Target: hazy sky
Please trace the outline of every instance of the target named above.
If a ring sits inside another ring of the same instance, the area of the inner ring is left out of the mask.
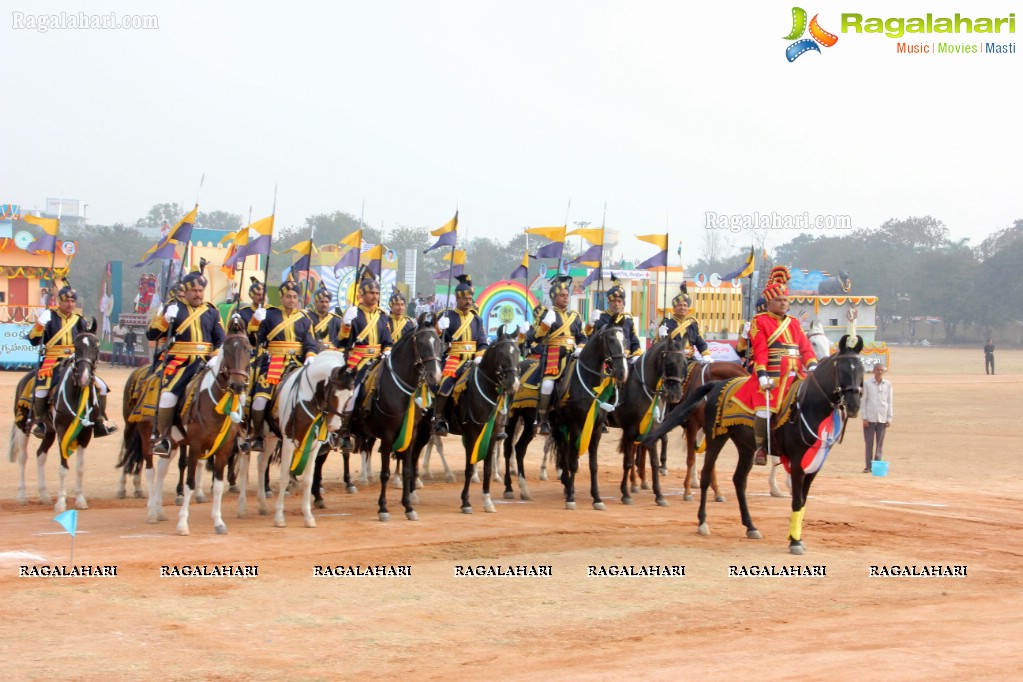
[[[890,217],[931,214],[974,243],[1021,217],[1020,46],[1013,55],[896,54],[897,39],[839,32],[843,11],[882,17],[948,15],[1003,17],[1017,11],[1018,34],[992,36],[1003,44],[1023,33],[1023,4],[1006,2],[801,2],[839,44],[786,62],[792,2],[529,2],[447,1],[291,3],[275,2],[137,2],[74,3],[6,1],[0,20],[0,49],[9,94],[0,110],[0,201],[42,207],[47,197],[63,195],[87,204],[90,223],[131,223],[158,202],[193,203],[201,173],[207,173],[200,208],[266,216],[278,182],[277,228],[300,224],[310,214],[341,209],[358,216],[363,201],[370,226],[441,226],[459,207],[462,233],[506,240],[522,227],[556,225],[580,220],[599,225],[606,202],[606,226],[621,231],[625,255],[648,255],[653,247],[626,237],[668,229],[690,263],[701,254],[706,211],[728,214],[765,212],[849,215],[856,227],[874,227]],[[63,11],[157,16],[157,30],[15,30],[16,12],[36,15]],[[904,41],[981,43],[987,35],[907,36]],[[768,245],[786,242],[795,233],[773,233]],[[748,234],[730,236],[736,246],[749,242]]]

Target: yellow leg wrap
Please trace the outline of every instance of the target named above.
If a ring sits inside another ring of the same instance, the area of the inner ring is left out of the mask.
[[[791,514],[789,536],[790,540],[799,541],[801,540],[802,521],[805,510],[805,507]]]

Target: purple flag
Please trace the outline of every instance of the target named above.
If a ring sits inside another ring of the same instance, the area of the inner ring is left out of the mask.
[[[571,261],[571,263],[588,262],[596,261],[599,262],[602,260],[602,245],[595,245],[590,247],[580,255]]]
[[[601,268],[598,267],[593,269],[587,276],[583,282],[583,286],[584,288],[588,286],[593,282],[600,278]]]
[[[536,258],[561,258],[564,246],[564,242],[551,242],[538,249],[535,255]]]
[[[360,254],[360,249],[356,247],[350,247],[335,264],[333,267],[335,273],[347,267],[358,267]]]
[[[667,250],[663,250],[645,261],[636,266],[636,269],[645,269],[657,267],[663,267],[667,266],[668,257]]]
[[[456,245],[457,241],[457,231],[451,231],[443,234],[439,237],[436,243],[423,252],[427,253],[435,249],[442,247],[452,247]]]

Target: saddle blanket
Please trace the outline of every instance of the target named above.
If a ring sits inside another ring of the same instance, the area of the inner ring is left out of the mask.
[[[725,434],[729,427],[739,425],[753,428],[754,418],[754,413],[748,410],[742,405],[732,399],[743,384],[747,381],[748,377],[737,377],[727,381],[721,392],[718,402],[718,407],[714,422],[713,437],[717,437]],[[797,379],[793,384],[785,401],[780,406],[778,411],[771,421],[772,430],[776,429],[788,421],[798,390],[801,379]]]

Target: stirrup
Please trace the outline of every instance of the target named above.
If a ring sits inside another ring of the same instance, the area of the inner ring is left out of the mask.
[[[171,447],[170,438],[164,437],[155,442],[152,447],[152,453],[162,458],[169,458]]]
[[[258,436],[250,440],[249,445],[249,450],[256,452],[262,452],[264,449],[264,439]]]
[[[508,437],[507,433],[503,430],[493,434],[492,439],[494,441],[501,441],[507,439]]]
[[[768,459],[768,454],[765,448],[761,447],[756,450],[754,457],[754,464],[758,466],[766,466]]]
[[[340,443],[340,447],[343,453],[350,453],[354,448],[354,444],[351,435],[348,433],[346,433],[341,436]]]
[[[108,420],[103,420],[93,425],[93,435],[98,438],[109,435],[118,431],[118,426]]]
[[[250,444],[248,440],[244,438],[240,437],[236,440],[236,445],[240,454],[248,454],[250,450]]]
[[[31,434],[36,437],[41,439],[45,437],[47,429],[45,423],[41,421],[37,421],[32,427]]]
[[[435,420],[433,430],[433,434],[441,436],[446,436],[450,433],[448,427],[446,420],[439,418]]]
[[[540,424],[538,430],[539,435],[543,435],[546,436],[551,435],[551,430],[549,422],[546,418]]]

